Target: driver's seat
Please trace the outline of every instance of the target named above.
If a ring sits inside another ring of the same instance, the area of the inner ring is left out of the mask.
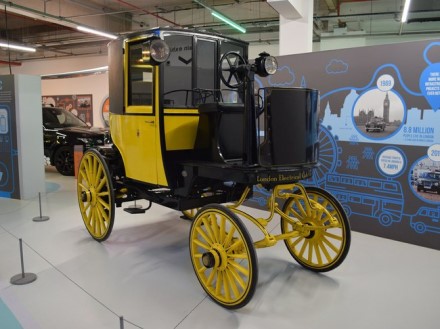
[[[243,155],[243,127],[244,105],[233,103],[206,103],[199,105],[199,122],[196,140],[196,148],[205,150],[209,161],[229,163],[232,162],[241,162]]]

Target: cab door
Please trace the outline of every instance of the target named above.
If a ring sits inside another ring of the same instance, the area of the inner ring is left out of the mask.
[[[149,184],[157,185],[162,182],[158,182],[157,163],[157,151],[161,149],[157,144],[159,140],[157,132],[158,126],[158,112],[155,106],[155,93],[157,89],[154,82],[157,75],[157,68],[142,62],[142,42],[127,42],[125,52],[125,69],[124,104],[125,110],[123,115],[111,118],[111,125],[113,141],[119,149],[124,162],[126,177]]]

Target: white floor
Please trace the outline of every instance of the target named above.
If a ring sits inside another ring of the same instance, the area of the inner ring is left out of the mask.
[[[255,295],[247,306],[237,311],[229,311],[212,302],[205,294],[193,272],[188,250],[189,221],[179,219],[180,213],[155,205],[145,215],[131,215],[118,208],[113,233],[107,241],[101,244],[94,241],[83,226],[77,203],[74,178],[60,176],[50,167],[46,172],[48,194],[42,196],[43,215],[51,217],[47,222],[34,222],[31,218],[39,216],[38,199],[23,201],[0,198],[0,297],[24,328],[40,329],[81,328],[106,329],[119,328],[122,315],[124,328],[223,328],[337,328],[436,329],[440,327],[440,251],[433,250],[353,232],[350,252],[343,264],[333,271],[325,274],[316,274],[306,270],[293,261],[282,242],[271,248],[258,250],[259,281]],[[10,277],[21,272],[19,254],[19,237],[24,243],[25,271],[37,274],[38,280],[25,286],[10,285]],[[0,329],[6,329],[0,317]]]

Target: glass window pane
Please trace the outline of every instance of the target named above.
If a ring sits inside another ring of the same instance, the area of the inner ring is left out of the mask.
[[[151,66],[143,63],[142,56],[142,44],[133,44],[129,46],[129,62],[130,60],[128,71],[129,76],[128,81],[128,105],[152,105],[153,81],[153,72]]]
[[[192,106],[192,61],[192,36],[170,35],[164,38],[170,48],[170,57],[163,67],[164,77],[164,107],[188,107]]]

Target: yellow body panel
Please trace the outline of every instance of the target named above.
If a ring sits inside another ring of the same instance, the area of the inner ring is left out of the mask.
[[[193,149],[194,147],[197,133],[197,129],[199,120],[198,116],[171,115],[167,116],[166,114],[164,121],[166,146],[166,151],[179,150],[184,150]]]
[[[145,114],[152,114],[153,112],[152,106],[136,106],[132,105],[126,107],[126,113],[130,113]]]
[[[111,134],[114,143],[120,151],[124,164],[126,175],[129,178],[152,184],[158,184],[156,153],[157,144],[156,139],[156,121],[154,116],[142,115],[119,115],[111,114],[110,119]]]

